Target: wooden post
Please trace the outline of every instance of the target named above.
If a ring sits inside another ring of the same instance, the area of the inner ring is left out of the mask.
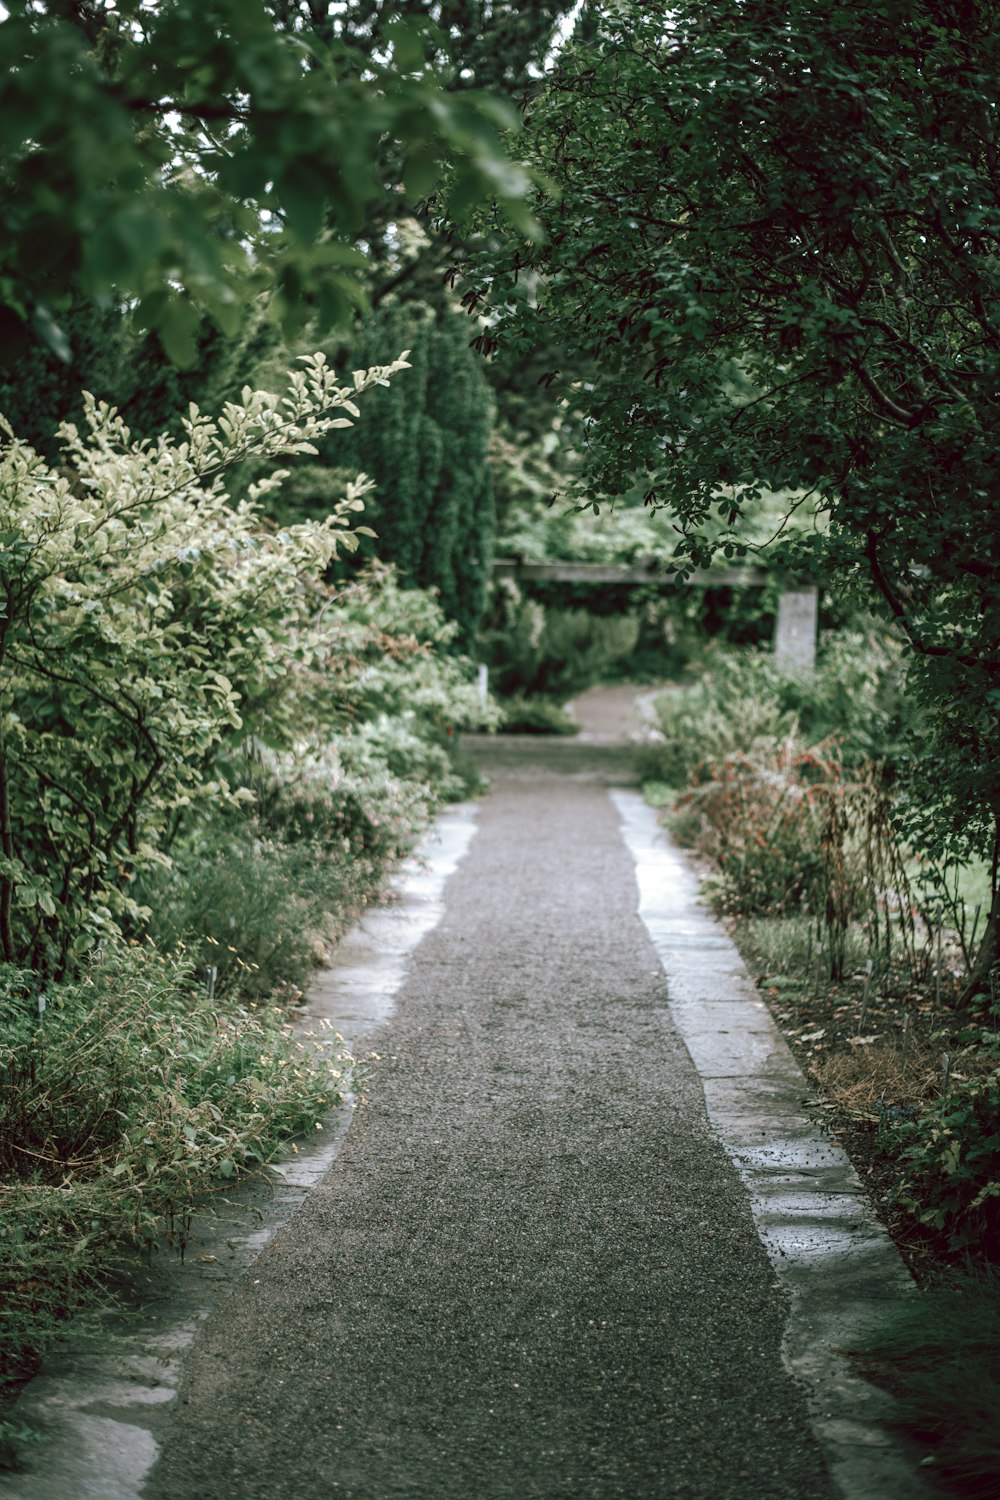
[[[776,663],[782,670],[812,673],[815,668],[818,609],[818,590],[816,585],[785,591],[780,595],[774,635],[774,654]]]

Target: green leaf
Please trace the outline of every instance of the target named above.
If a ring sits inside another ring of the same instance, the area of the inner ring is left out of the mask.
[[[43,303],[38,303],[34,312],[34,322],[44,341],[60,361],[68,365],[72,360],[72,350],[64,329],[57,323],[48,307]]]
[[[197,310],[191,302],[174,297],[158,312],[156,324],[157,332],[168,358],[181,369],[189,369],[196,363],[198,355],[197,334],[200,323],[200,317]]]
[[[423,65],[425,56],[424,45],[420,27],[413,22],[403,18],[395,18],[384,28],[385,34],[392,46],[394,67],[403,73],[418,69]]]

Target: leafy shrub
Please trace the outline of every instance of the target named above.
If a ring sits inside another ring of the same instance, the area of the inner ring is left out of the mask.
[[[459,626],[446,618],[434,592],[402,587],[394,569],[375,563],[336,597],[336,657],[331,666],[348,661],[349,669],[335,678],[336,710],[331,721],[342,728],[381,718],[390,722],[404,719],[418,733],[441,744],[455,731],[494,728],[500,719],[495,705],[481,698],[472,662],[454,650]]]
[[[367,787],[369,799],[378,806],[379,824],[389,835],[400,830],[407,817],[420,827],[439,802],[461,800],[476,783],[468,766],[460,762],[454,733],[441,738],[426,733],[416,712],[406,711],[394,718],[384,714],[348,735],[337,738],[334,745],[344,764],[347,782],[358,788]],[[406,852],[413,840],[401,837],[397,852]],[[492,728],[495,719],[492,714],[488,717]]]
[[[565,710],[561,705],[548,698],[539,696],[527,697],[516,695],[504,700],[502,704],[502,730],[508,733],[571,735],[578,734],[580,726]]]
[[[0,1365],[15,1365],[52,1336],[65,1316],[98,1294],[107,1274],[164,1227],[181,1234],[195,1198],[213,1184],[274,1156],[284,1139],[311,1128],[340,1095],[343,1061],[321,1053],[317,1042],[294,1041],[279,1012],[215,1007],[182,959],[167,959],[151,948],[111,945],[104,962],[75,983],[48,988],[44,1011],[35,977],[0,965]]]
[[[928,1231],[939,1246],[951,1253],[977,1253],[1000,1260],[1000,1070],[984,1078],[953,1081],[946,1098],[917,1120],[894,1125],[893,1133],[899,1152],[901,1178],[891,1198]]]
[[[680,787],[692,777],[701,761],[795,735],[810,745],[836,737],[840,762],[851,771],[870,761],[896,768],[903,756],[905,735],[912,713],[904,697],[902,650],[895,638],[881,630],[845,630],[825,633],[815,673],[787,673],[779,670],[771,653],[752,650],[706,652],[703,670],[694,682],[672,690],[654,704],[657,734],[641,753],[644,775]]]
[[[159,947],[169,950],[184,945],[200,969],[215,968],[220,989],[232,988],[254,1000],[303,992],[329,945],[380,889],[388,868],[409,852],[441,801],[466,796],[475,786],[475,770],[461,765],[456,748],[448,748],[427,737],[415,715],[395,721],[384,716],[322,744],[296,752],[259,750],[246,778],[254,795],[255,813],[219,815],[211,823],[198,822],[173,848],[170,862],[147,869],[135,883],[135,897],[149,913],[145,927]]]
[[[452,724],[493,725],[497,710],[481,701],[470,664],[446,651],[456,631],[430,594],[400,588],[392,569],[377,567],[343,591],[332,594],[322,607],[337,650],[335,669],[298,663],[282,683],[288,731],[275,732],[275,715],[255,713],[277,742],[246,738],[216,769],[224,771],[233,799],[250,798],[253,811],[220,808],[210,820],[198,808],[171,845],[170,861],[146,868],[132,884],[131,895],[149,913],[147,929],[159,945],[169,949],[183,942],[198,965],[217,969],[219,985],[256,999],[304,990],[323,951],[380,887],[387,867],[407,853],[441,801],[468,795],[478,784],[474,769],[461,760]]]
[[[0,572],[8,605],[0,651],[4,709],[0,732],[0,771],[10,809],[0,870],[0,956],[58,976],[70,971],[87,949],[139,915],[129,888],[134,872],[153,861],[179,810],[198,802],[211,807],[230,796],[224,779],[213,775],[220,745],[242,729],[247,708],[287,677],[290,658],[319,650],[309,638],[314,602],[306,583],[340,551],[357,545],[356,515],[368,484],[359,481],[325,520],[273,533],[261,521],[256,502],[280,477],[261,480],[248,499],[234,506],[222,486],[221,473],[252,456],[271,459],[310,452],[317,437],[351,424],[357,394],[406,364],[358,374],[350,387],[341,387],[320,355],[291,376],[285,397],[247,390],[215,423],[192,408],[184,424],[184,442],[137,443],[116,412],[86,397],[86,431],[63,427],[63,463],[52,469],[8,431],[0,456]]]
[[[523,598],[516,588],[501,596],[500,619],[483,639],[483,650],[499,695],[520,697],[541,696],[560,702],[598,682],[625,672],[639,637],[639,620],[633,615],[599,617],[581,609],[547,609],[535,600]]]
[[[802,736],[812,742],[836,736],[843,765],[851,771],[873,761],[895,773],[907,753],[907,740],[919,717],[915,703],[906,696],[904,649],[898,637],[881,623],[825,632],[820,639],[815,673],[775,673],[775,684],[781,706],[795,715]]]
[[[706,655],[706,670],[693,683],[672,689],[654,701],[655,735],[639,749],[641,770],[645,777],[679,787],[689,782],[703,762],[718,760],[739,749],[750,753],[761,744],[783,740],[795,732],[796,720],[793,711],[781,703],[775,689],[776,678],[771,660],[762,654],[750,651],[741,653],[720,652]]]
[[[417,733],[411,724],[382,719],[337,736],[324,746],[264,757],[256,783],[262,822],[272,834],[292,843],[303,839],[382,867],[407,854],[441,800],[463,796],[468,788],[464,774],[456,769],[447,750]]]

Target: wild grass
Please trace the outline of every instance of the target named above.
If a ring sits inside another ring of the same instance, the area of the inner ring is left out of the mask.
[[[329,1041],[293,1036],[282,1011],[215,1005],[181,958],[166,958],[150,947],[114,947],[86,977],[40,994],[33,976],[3,966],[0,974],[0,1373],[15,1374],[49,1344],[68,1315],[99,1298],[108,1276],[165,1230],[182,1243],[193,1203],[206,1190],[274,1157],[286,1139],[321,1125],[321,1116],[339,1100],[349,1062]]]
[[[937,1048],[925,1039],[916,1039],[905,1048],[897,1038],[888,1038],[822,1057],[813,1064],[811,1073],[824,1096],[835,1102],[839,1109],[879,1123],[887,1113],[930,1104],[939,1097],[942,1077]]]
[[[246,822],[221,823],[177,850],[170,866],[149,871],[136,892],[150,911],[147,930],[164,952],[184,948],[191,964],[203,977],[212,969],[217,993],[232,991],[255,1003],[274,998],[295,999],[305,991],[328,943],[334,941],[379,888],[383,871],[382,862],[312,839],[289,841]]]

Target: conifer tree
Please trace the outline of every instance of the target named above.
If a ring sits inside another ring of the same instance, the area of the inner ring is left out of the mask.
[[[375,349],[410,349],[406,379],[374,394],[371,421],[330,443],[320,462],[358,467],[375,479],[377,489],[368,513],[378,537],[374,551],[397,566],[405,583],[438,590],[445,613],[460,624],[459,645],[468,650],[473,642],[483,606],[494,536],[494,504],[487,452],[493,417],[493,398],[480,361],[470,348],[468,320],[448,309],[435,314],[424,308],[385,307],[367,326],[351,354],[352,362],[363,367]]]

